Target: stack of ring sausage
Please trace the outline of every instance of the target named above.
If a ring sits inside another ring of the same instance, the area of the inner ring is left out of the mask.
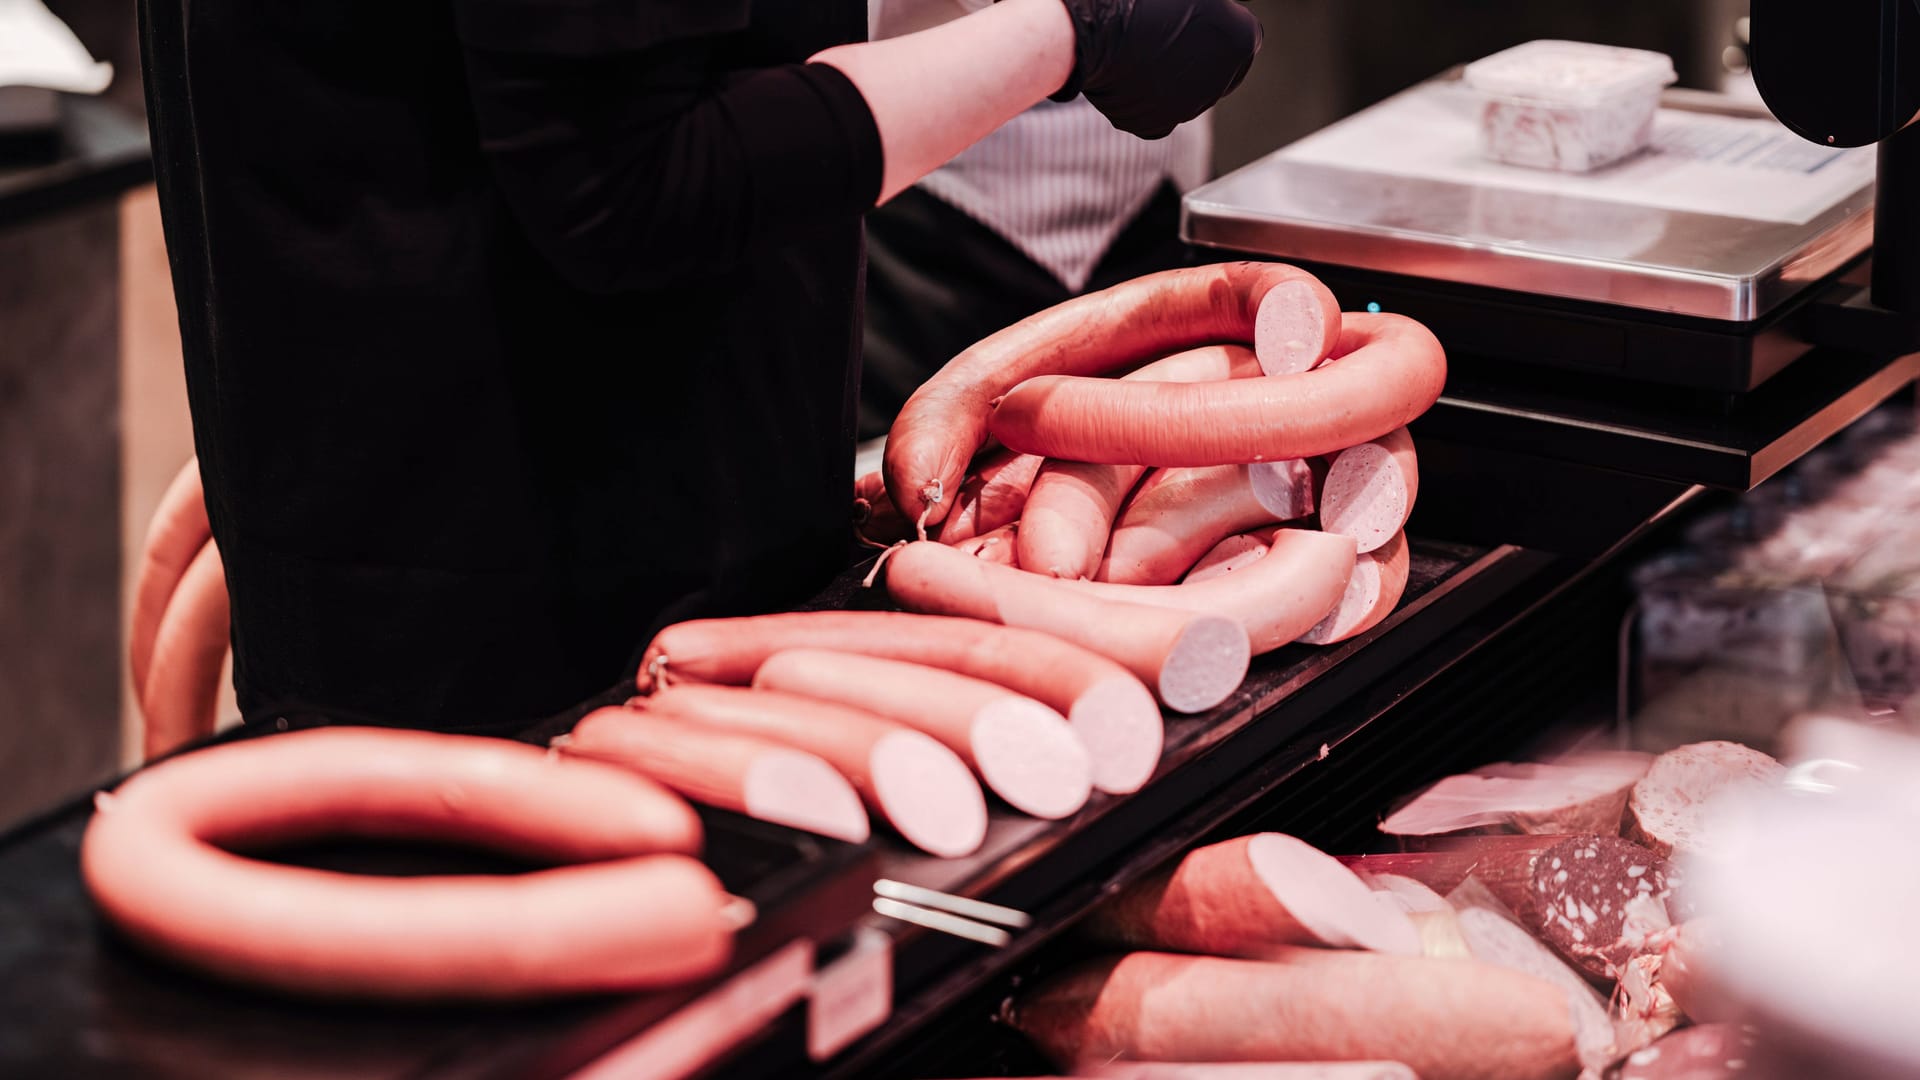
[[[911,397],[890,432],[883,472],[857,480],[855,513],[870,540],[919,537],[889,552],[886,570],[890,595],[907,610],[962,616],[1044,631],[1111,657],[1133,671],[1173,710],[1197,713],[1223,703],[1244,678],[1248,657],[1294,642],[1328,645],[1365,633],[1390,615],[1408,584],[1409,556],[1403,529],[1418,490],[1417,462],[1406,425],[1437,401],[1446,377],[1445,353],[1424,326],[1394,314],[1341,313],[1332,294],[1311,275],[1283,264],[1246,261],[1152,274],[1041,312],[967,349]]]

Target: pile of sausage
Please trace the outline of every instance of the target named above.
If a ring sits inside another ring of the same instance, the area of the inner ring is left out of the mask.
[[[856,482],[856,512],[870,538],[922,537],[889,554],[887,589],[902,607],[1038,629],[1123,662],[1176,711],[1202,711],[1224,702],[1244,677],[1247,657],[1296,641],[1329,645],[1377,626],[1401,599],[1409,573],[1404,527],[1418,489],[1417,464],[1406,425],[1437,401],[1447,373],[1443,351],[1428,330],[1402,316],[1341,312],[1325,286],[1298,269],[1274,263],[1227,263],[1152,274],[1048,309],[984,340],[956,357],[910,399],[888,435],[884,471]]]
[[[1060,973],[1012,1002],[1005,1017],[1057,1061],[1093,1076],[1115,1061],[1291,1063],[1326,1070],[1332,1062],[1365,1062],[1381,1076],[1416,1074],[1428,1080],[1608,1076],[1624,1080],[1733,1078],[1749,1065],[1754,1038],[1717,1011],[1694,983],[1714,948],[1712,921],[1693,912],[1669,855],[1713,858],[1712,800],[1729,789],[1778,779],[1779,765],[1742,745],[1708,742],[1660,755],[1600,754],[1535,766],[1497,766],[1435,785],[1383,823],[1409,851],[1332,859],[1289,837],[1267,833],[1195,850],[1170,870],[1128,889],[1089,918],[1087,934],[1099,944],[1126,951]]]

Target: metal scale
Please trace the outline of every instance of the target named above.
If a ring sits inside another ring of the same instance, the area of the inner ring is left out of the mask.
[[[1445,397],[1415,428],[1441,472],[1471,472],[1445,520],[1427,519],[1430,535],[1580,549],[1580,514],[1651,514],[1694,485],[1741,490],[1756,485],[1920,374],[1920,209],[1920,126],[1908,126],[1920,110],[1920,4],[1913,0],[1755,0],[1751,17],[1753,69],[1766,108],[1717,94],[1678,90],[1664,94],[1652,148],[1594,174],[1554,174],[1481,159],[1477,105],[1455,71],[1418,85],[1188,194],[1182,236],[1198,247],[1298,263],[1321,275],[1347,308],[1398,311],[1425,322],[1448,347],[1452,368]],[[1516,500],[1536,507],[1516,519]]]

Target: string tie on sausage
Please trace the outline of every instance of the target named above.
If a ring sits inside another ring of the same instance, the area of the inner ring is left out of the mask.
[[[943,480],[937,478],[922,486],[920,493],[923,503],[923,509],[916,522],[917,539],[924,541],[928,539],[926,525],[932,507],[941,503],[944,497],[944,487]]]
[[[661,653],[649,660],[645,670],[647,680],[646,693],[651,693],[667,688],[670,684],[668,669],[670,658],[667,654]]]
[[[907,541],[900,541],[886,548],[876,559],[872,567],[862,581],[862,588],[872,588],[881,569],[893,553],[906,546]]]

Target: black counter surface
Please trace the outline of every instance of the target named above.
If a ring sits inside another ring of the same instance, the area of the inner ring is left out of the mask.
[[[45,138],[15,136],[0,141],[0,229],[120,193],[153,178],[147,131],[141,118],[104,101],[70,96],[63,98],[61,124],[55,132]]]
[[[742,937],[743,964],[814,924],[842,925],[869,900],[873,874],[1029,910],[1036,926],[1008,948],[994,949],[872,916],[892,938],[897,1020],[825,1067],[862,1074],[900,1037],[1058,931],[1121,881],[1137,875],[1268,786],[1342,747],[1396,700],[1497,628],[1468,625],[1553,562],[1525,551],[1415,543],[1408,594],[1396,614],[1369,634],[1331,649],[1290,647],[1261,658],[1235,697],[1208,715],[1170,718],[1162,767],[1142,791],[1123,797],[1099,795],[1072,819],[1045,823],[996,806],[982,851],[957,861],[928,858],[885,836],[862,848],[837,844],[719,814],[710,815],[709,860],[728,886],[762,905],[763,919]],[[632,1035],[692,993],[562,1002],[529,1007],[429,1009],[301,1002],[207,981],[141,955],[117,939],[95,915],[78,874],[77,851],[90,808],[78,799],[0,838],[0,1077],[512,1077],[563,1075]],[[286,860],[383,874],[512,868],[471,856],[355,844],[279,853]],[[818,598],[813,607],[883,607],[880,592],[859,588],[857,568]],[[817,1068],[799,1058],[762,1053],[744,1075],[794,1075]],[[564,730],[594,702],[527,732],[535,740]],[[1451,634],[1465,641],[1436,656],[1437,643]]]

